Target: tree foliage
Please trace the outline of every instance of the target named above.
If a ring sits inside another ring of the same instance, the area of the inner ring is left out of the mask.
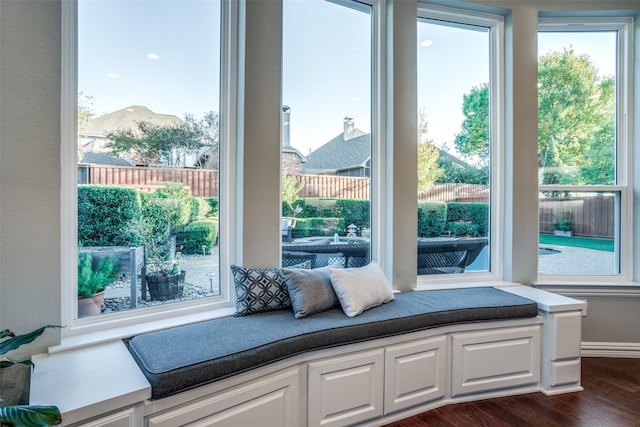
[[[135,162],[143,164],[160,164],[172,166],[180,166],[186,156],[201,155],[203,148],[208,147],[210,154],[206,157],[201,156],[197,165],[211,167],[212,162],[217,168],[217,156],[219,136],[218,125],[218,115],[214,112],[208,112],[202,120],[197,120],[193,115],[186,115],[184,121],[178,124],[166,126],[161,126],[145,121],[137,122],[135,129],[124,129],[109,133],[106,137],[110,140],[105,146],[112,155],[119,155],[123,153],[131,153]]]
[[[539,96],[538,166],[543,169],[543,184],[610,184],[614,183],[615,115],[615,80],[613,76],[601,77],[587,55],[576,55],[573,49],[566,49],[562,52],[551,52],[541,57],[539,63]]]
[[[471,89],[470,93],[463,96],[463,103],[462,108],[465,118],[462,125],[462,129],[460,133],[456,135],[454,142],[456,149],[465,156],[469,158],[477,158],[485,167],[489,161],[490,152],[489,135],[489,99],[488,84],[484,83]]]
[[[614,180],[615,148],[615,78],[611,76],[599,76],[598,71],[587,55],[577,55],[572,48],[560,52],[554,51],[542,56],[539,61],[538,74],[539,81],[538,102],[538,165],[542,172],[542,184],[573,184],[578,185],[601,184],[612,184]],[[489,159],[489,100],[488,83],[473,87],[463,98],[463,112],[465,116],[461,132],[455,137],[455,146],[464,155],[470,157],[476,156],[486,163]]]
[[[418,192],[426,192],[431,188],[441,174],[443,172],[438,165],[439,150],[434,146],[433,141],[427,138],[428,128],[425,111],[421,111],[419,116],[417,157],[418,163]]]
[[[305,181],[298,182],[295,176],[289,175],[283,171],[281,179],[281,194],[282,202],[286,203],[291,212],[294,217],[301,211],[301,207],[294,207],[294,203],[299,199],[298,194],[303,189],[305,185]]]

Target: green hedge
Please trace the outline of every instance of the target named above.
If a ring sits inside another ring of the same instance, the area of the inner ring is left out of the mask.
[[[296,218],[296,223],[295,227],[292,231],[292,236],[295,238],[299,238],[315,236],[333,236],[336,232],[340,235],[345,235],[345,222],[343,218],[315,218]]]
[[[304,209],[296,216],[300,218],[340,218],[344,219],[345,227],[351,224],[355,224],[360,232],[364,228],[370,228],[370,200],[342,199],[307,198],[305,199],[299,199],[294,206],[300,206]],[[283,206],[283,216],[291,216],[285,214],[290,210],[285,206]],[[346,234],[346,227],[341,230],[337,231],[340,236]]]
[[[487,203],[469,202],[451,202],[447,204],[447,222],[471,221],[473,225],[477,226],[477,234],[480,236],[486,236],[488,232],[488,228],[489,208]]]
[[[205,219],[210,213],[212,209],[210,204],[202,197],[191,197],[191,215],[189,223],[194,221]]]
[[[78,245],[83,246],[135,246],[139,244],[141,239],[136,224],[141,212],[140,199],[137,191],[131,188],[91,185],[78,185]]]
[[[204,252],[210,253],[211,249],[216,243],[218,235],[218,221],[214,219],[208,219],[204,220],[198,220],[191,223],[184,228],[178,235],[178,239],[181,252],[185,254],[203,254],[203,248],[204,246]]]
[[[210,216],[214,217],[218,217],[218,211],[219,201],[218,197],[204,197],[203,200],[205,200],[209,205],[211,209],[207,215]]]
[[[420,201],[418,204],[418,237],[437,237],[444,233],[445,229],[447,214],[447,205],[445,202],[433,201]]]

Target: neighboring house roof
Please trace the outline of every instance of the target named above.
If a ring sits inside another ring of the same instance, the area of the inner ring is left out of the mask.
[[[86,128],[80,131],[80,135],[93,136],[106,136],[107,134],[121,130],[131,129],[136,132],[138,122],[148,122],[160,126],[169,126],[179,124],[184,121],[175,115],[158,114],[143,106],[138,106],[134,105],[90,120],[89,121]]]
[[[298,156],[301,162],[303,163],[307,162],[307,158],[300,153],[300,151],[295,148],[291,146],[283,146],[282,148],[282,152],[285,153],[292,153]]]
[[[91,164],[95,164],[117,166],[133,166],[132,164],[124,159],[106,154],[106,153],[88,151],[83,153],[83,157],[79,163]]]
[[[370,134],[367,134],[358,129],[354,129],[352,138],[345,140],[343,132],[308,155],[307,161],[304,167],[304,172],[310,174],[344,170],[365,167],[371,156],[371,147]]]

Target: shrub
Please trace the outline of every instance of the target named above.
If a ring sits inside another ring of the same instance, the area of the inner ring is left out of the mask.
[[[345,222],[343,218],[314,218],[296,218],[296,225],[292,232],[294,238],[298,238],[314,236],[332,236],[336,233],[340,234],[344,234],[345,226]]]
[[[83,246],[135,246],[139,244],[141,239],[135,224],[140,216],[141,209],[139,196],[137,191],[131,188],[91,185],[79,185],[78,190],[78,245]]]
[[[447,215],[447,204],[443,202],[433,201],[423,201],[418,203],[418,237],[437,237],[444,233]]]
[[[478,226],[470,221],[456,221],[447,223],[446,230],[448,232],[454,236],[458,237],[461,236],[478,236]]]
[[[198,220],[205,219],[212,209],[210,205],[204,198],[200,197],[191,197],[191,213],[190,222]]]
[[[357,226],[359,230],[370,227],[370,219],[369,215],[370,211],[370,200],[338,199],[337,198],[335,209],[333,216],[336,217],[343,218],[346,226],[353,224]],[[344,229],[339,232],[340,236],[347,231]]]
[[[216,243],[218,235],[218,220],[209,219],[207,220],[198,220],[193,222],[188,225],[180,232],[179,239],[181,242],[181,251],[186,254],[209,253],[211,249]]]
[[[478,227],[477,234],[480,236],[486,236],[488,232],[488,225],[489,211],[487,203],[469,202],[451,202],[447,204],[447,222],[465,221],[470,221]]]
[[[207,215],[209,216],[216,217],[218,216],[218,198],[216,197],[206,197],[202,199],[205,200],[209,205],[211,209]]]

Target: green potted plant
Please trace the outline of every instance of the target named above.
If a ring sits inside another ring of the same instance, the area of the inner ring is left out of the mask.
[[[554,230],[554,235],[560,236],[571,237],[573,233],[572,230],[572,224],[571,222],[570,213],[566,212],[563,212],[555,216],[554,220],[552,223],[552,227]]]
[[[78,255],[78,316],[83,317],[93,315],[100,314],[105,289],[110,284],[114,282],[117,276],[118,266],[119,263],[112,253],[109,257],[102,258],[95,269],[93,266],[93,255],[86,252],[80,252]]]
[[[182,296],[186,271],[180,269],[179,261],[179,257],[173,250],[168,250],[166,242],[171,233],[170,221],[168,219],[166,228],[159,229],[152,224],[149,220],[142,218],[140,222],[140,234],[144,242],[146,258],[146,273],[145,278],[147,287],[152,300],[164,301],[177,298]]]
[[[48,328],[54,328],[60,326],[48,325],[28,333],[17,336],[9,330],[0,331],[0,356],[4,356],[0,360],[0,366],[3,386],[0,390],[0,424],[25,427],[53,425],[61,423],[61,415],[59,409],[55,406],[28,405],[31,370],[34,365],[30,358],[19,360],[10,360],[5,355],[11,351],[31,342],[41,335]],[[5,375],[14,374],[19,371],[17,381],[11,381],[11,385],[5,391],[4,384]],[[27,375],[22,375],[25,371]]]

